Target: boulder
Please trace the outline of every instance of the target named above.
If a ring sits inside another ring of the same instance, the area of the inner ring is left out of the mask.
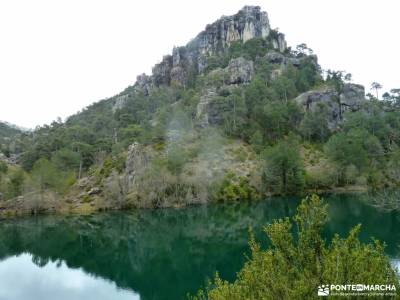
[[[268,63],[275,64],[286,64],[286,57],[282,54],[278,52],[274,51],[269,51],[264,57],[264,58]]]
[[[112,108],[113,112],[117,112],[115,111],[122,109],[124,107],[130,96],[129,94],[122,94],[124,95],[117,96],[115,99],[115,100],[114,104]]]
[[[227,72],[229,76],[228,83],[231,84],[239,84],[246,83],[250,82],[254,75],[254,66],[252,61],[251,60],[247,60],[242,57],[237,57],[239,58],[232,59],[226,69]]]
[[[153,76],[153,81],[156,86],[165,85],[169,85],[170,83],[170,73],[172,69],[173,60],[171,55],[167,55],[165,56],[164,56],[162,61],[154,66],[152,70]]]
[[[171,84],[174,84],[180,86],[184,86],[186,81],[186,73],[183,67],[178,66],[171,68],[170,78],[171,76]]]
[[[172,63],[173,67],[179,66],[182,60],[183,52],[182,54],[183,47],[174,47],[172,53]]]
[[[289,61],[293,66],[298,67],[301,65],[302,60],[301,58],[293,57],[289,59]]]
[[[100,194],[101,193],[101,189],[98,187],[94,187],[90,189],[87,194],[91,196],[92,195]]]
[[[328,110],[328,125],[331,130],[337,128],[343,117],[343,113],[348,110],[355,111],[359,110],[365,101],[365,88],[361,85],[348,83],[344,85],[340,93],[339,93],[332,87],[325,87],[319,90],[317,90],[306,92],[298,96],[295,100],[298,104],[304,108],[304,111],[316,111],[319,105],[324,105]]]
[[[147,166],[149,162],[149,156],[146,152],[144,148],[141,144],[135,142],[129,146],[128,151],[126,162],[125,173],[122,175],[125,177],[124,181],[127,185],[126,191],[130,191],[134,185],[136,177],[142,174]]]
[[[280,51],[280,52],[284,52],[286,50],[287,46],[287,45],[284,34],[280,33],[277,33],[275,38],[272,38],[272,44],[273,48]]]
[[[303,107],[304,111],[308,111],[315,112],[321,107],[318,106],[324,105],[328,110],[328,125],[330,129],[336,128],[341,118],[341,111],[339,97],[337,92],[332,88],[325,88],[320,90],[306,92],[298,96],[295,100],[299,105]]]
[[[198,55],[197,62],[197,68],[199,73],[204,73],[205,69],[206,71],[207,65],[207,57],[204,55],[200,55],[199,57]]]
[[[215,88],[209,88],[204,91],[197,106],[196,112],[197,126],[202,127],[206,127],[210,124],[209,119],[209,105],[217,95]]]
[[[78,187],[83,188],[85,188],[89,186],[90,184],[90,179],[89,177],[86,177],[79,179],[77,183]]]
[[[145,96],[149,95],[150,90],[152,86],[152,78],[149,76],[143,73],[143,74],[137,76],[136,84],[135,85],[135,89],[140,92],[142,92]]]
[[[362,104],[365,102],[365,90],[364,86],[356,84],[352,84],[348,83],[350,84],[345,84],[340,95],[340,100],[342,111],[350,110],[352,111],[356,111],[360,109]]]

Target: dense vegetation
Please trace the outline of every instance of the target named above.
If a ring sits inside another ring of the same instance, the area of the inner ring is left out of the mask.
[[[384,252],[384,245],[375,239],[371,244],[362,244],[358,237],[362,225],[355,226],[350,232],[347,238],[342,238],[336,235],[328,246],[321,236],[323,228],[327,221],[327,207],[319,197],[315,195],[302,201],[293,220],[298,233],[294,236],[292,228],[293,224],[288,218],[277,220],[265,227],[265,231],[273,246],[264,251],[252,238],[250,245],[252,252],[251,257],[238,274],[236,281],[230,283],[222,279],[217,275],[207,290],[199,292],[195,299],[211,299],[215,300],[230,299],[318,299],[317,292],[318,286],[329,284],[341,285],[360,283],[367,283],[395,285],[397,291],[400,287],[397,276]]]
[[[14,126],[10,124],[6,123],[0,121],[0,152],[2,152],[6,157],[10,156],[10,152],[14,152],[15,150],[15,145],[13,145],[14,137],[20,134],[21,130]]]
[[[170,207],[217,201],[225,202],[250,201],[273,195],[284,195],[354,188],[374,191],[400,187],[400,89],[393,89],[379,96],[381,85],[375,81],[371,86],[374,95],[369,93],[357,108],[342,109],[340,99],[351,80],[351,75],[341,71],[323,71],[318,64],[317,58],[305,44],[279,52],[268,39],[256,38],[243,42],[234,42],[227,48],[207,57],[204,70],[184,69],[185,80],[153,80],[150,87],[144,88],[137,83],[115,96],[93,104],[64,121],[58,120],[27,133],[0,123],[0,155],[0,212],[28,210],[34,213],[83,207],[87,209],[120,209],[136,207]],[[316,195],[302,202],[294,219],[277,220],[264,229],[273,247],[263,251],[253,238],[250,242],[252,257],[245,265],[232,284],[217,275],[208,288],[197,295],[195,299],[315,299],[318,285],[329,283],[342,284],[368,282],[373,279],[374,284],[396,284],[399,289],[395,273],[391,268],[381,243],[363,244],[358,239],[360,226],[355,227],[346,238],[336,237],[327,245],[321,234],[327,219],[327,208]],[[308,91],[325,93],[312,110],[297,99]],[[392,201],[378,201],[374,204],[385,209],[398,209],[398,196]],[[45,263],[52,255],[39,248],[44,254],[38,257],[38,263]],[[234,77],[234,72],[243,72],[242,67],[247,73]],[[119,269],[112,270],[125,280]],[[279,34],[273,30],[271,36]]]
[[[24,193],[52,191],[61,196],[69,193],[76,180],[86,177],[92,178],[92,185],[105,186],[107,178],[124,172],[127,147],[136,141],[152,154],[151,166],[144,174],[148,180],[142,180],[144,185],[135,197],[135,203],[142,201],[146,194],[155,196],[147,202],[146,206],[165,206],[159,200],[170,197],[169,203],[185,203],[186,198],[200,199],[211,198],[223,200],[246,198],[253,199],[264,195],[301,193],[308,190],[321,190],[354,185],[376,189],[399,185],[400,129],[400,91],[395,89],[383,94],[382,99],[369,95],[362,107],[357,111],[346,111],[337,128],[329,127],[329,108],[322,103],[316,111],[305,111],[293,99],[303,92],[328,86],[339,92],[352,77],[347,73],[330,71],[324,77],[313,52],[303,44],[295,50],[288,49],[284,54],[288,61],[283,67],[261,58],[272,51],[271,47],[264,39],[252,39],[244,43],[235,42],[225,52],[209,57],[205,74],[189,73],[186,85],[176,84],[153,86],[149,93],[145,93],[132,86],[115,97],[97,102],[63,122],[59,120],[45,126],[15,136],[12,147],[2,151],[19,156],[19,165],[2,169],[0,187],[5,199],[12,199]],[[218,155],[218,150],[239,140],[241,145],[232,150],[238,163],[255,162],[246,174],[229,175],[216,177],[212,186],[201,178],[190,179],[190,164],[204,160],[210,153]],[[255,75],[248,84],[227,85],[222,71],[232,58],[243,57],[254,62]],[[214,104],[219,112],[215,122],[207,128],[198,126],[196,113],[200,99],[209,90],[215,91]],[[124,189],[118,181],[110,195],[125,195]],[[116,108],[116,101],[124,96],[124,106]],[[218,142],[210,141],[210,136],[218,137]],[[374,91],[378,92],[379,86],[374,85]]]

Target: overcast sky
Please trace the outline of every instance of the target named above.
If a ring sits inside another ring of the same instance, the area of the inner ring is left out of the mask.
[[[150,72],[153,65],[161,60],[162,56],[171,52],[173,46],[184,45],[207,25],[223,15],[235,14],[243,5],[260,5],[269,15],[271,26],[285,33],[289,46],[305,42],[318,56],[323,69],[345,70],[353,74],[354,81],[369,86],[372,81],[379,81],[386,90],[400,86],[400,81],[397,74],[400,69],[400,41],[399,37],[400,21],[399,17],[400,5],[398,0],[377,1],[373,0],[267,0],[263,1],[221,0],[186,1],[80,0],[0,0],[0,119],[22,126],[29,127],[49,123],[59,117],[65,118],[94,102],[114,95],[135,82],[137,74]]]

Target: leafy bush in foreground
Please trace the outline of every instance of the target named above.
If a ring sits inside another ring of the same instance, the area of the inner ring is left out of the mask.
[[[396,277],[395,271],[391,268],[389,260],[384,253],[384,245],[375,239],[371,244],[362,244],[358,237],[361,225],[354,227],[347,238],[340,238],[337,234],[328,246],[320,235],[327,220],[327,207],[319,197],[315,195],[302,201],[293,220],[298,230],[298,238],[293,235],[292,224],[288,218],[277,220],[264,228],[273,246],[264,251],[252,238],[250,242],[252,257],[238,274],[235,282],[230,283],[220,278],[217,274],[214,280],[205,291],[201,290],[194,299],[211,299],[216,300],[227,299],[231,300],[240,299],[311,299],[318,298],[317,293],[318,286],[324,284],[395,284],[398,292],[400,290],[399,281]]]

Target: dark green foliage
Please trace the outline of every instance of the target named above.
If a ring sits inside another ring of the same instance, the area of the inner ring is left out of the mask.
[[[337,92],[339,93],[342,91],[344,84],[344,73],[345,72],[341,71],[328,70],[327,73],[326,83],[334,87]]]
[[[9,138],[16,135],[21,133],[21,130],[18,129],[8,124],[1,122],[0,123],[0,140],[2,140],[5,138]]]
[[[14,198],[21,195],[23,191],[23,185],[25,180],[25,176],[22,170],[17,170],[13,172],[12,171],[9,177],[9,181],[6,187],[6,198],[9,199]]]
[[[72,143],[72,148],[75,152],[79,153],[80,159],[80,163],[82,163],[82,168],[87,168],[93,164],[94,160],[95,150],[94,146],[91,145],[83,142],[76,142]]]
[[[292,73],[298,72],[298,74],[296,78],[296,87],[298,91],[302,92],[306,91],[310,89],[314,86],[322,82],[320,74],[321,71],[319,67],[314,60],[314,58],[310,56],[308,56],[305,60],[304,59],[300,65],[300,66],[298,71],[294,69],[292,69]]]
[[[256,116],[257,113],[263,106],[268,99],[271,99],[271,96],[264,81],[261,78],[257,77],[245,88],[245,98],[249,116]]]
[[[32,175],[37,184],[38,188],[42,191],[46,190],[48,188],[54,188],[57,184],[58,177],[57,170],[53,164],[47,160],[43,158],[35,162],[35,163],[32,170]]]
[[[0,161],[0,175],[3,174],[7,173],[8,169],[8,168],[7,164],[2,161]]]
[[[94,175],[99,185],[103,183],[103,180],[111,175],[113,171],[115,171],[119,174],[123,172],[125,169],[126,155],[122,154],[124,153],[118,153],[120,154],[106,156],[102,164],[97,168],[93,168],[90,170],[90,174]]]
[[[80,156],[78,152],[75,152],[67,148],[63,148],[53,153],[52,157],[52,161],[56,168],[60,169],[61,170],[78,170],[80,162]]]
[[[238,177],[234,174],[228,173],[220,184],[214,197],[218,201],[237,201],[254,200],[259,198],[259,194],[255,188],[250,185],[248,178],[242,177]]]
[[[271,88],[274,92],[279,100],[286,102],[291,99],[295,97],[297,95],[298,91],[296,87],[295,82],[291,77],[289,72],[286,72],[271,82]]]
[[[242,51],[243,56],[254,61],[257,57],[262,57],[270,50],[270,46],[266,40],[261,38],[255,38],[247,41],[243,44]]]
[[[310,111],[306,112],[302,121],[300,125],[300,131],[302,135],[306,140],[311,141],[322,142],[326,141],[330,134],[330,131],[328,125],[329,114],[328,107],[320,102],[315,111]]]
[[[42,158],[34,163],[34,165],[31,174],[33,181],[33,190],[42,193],[48,190],[52,190],[57,192],[62,193],[66,192],[70,185],[74,184],[75,178],[75,174],[62,169],[58,169],[55,164],[46,159]]]
[[[264,145],[263,140],[263,136],[259,130],[256,130],[250,138],[250,143],[254,150],[258,153],[260,153],[263,148]]]
[[[272,40],[279,38],[279,32],[272,30],[268,39],[257,38],[242,42],[234,42],[226,49],[206,58],[206,71],[199,75],[196,65],[183,65],[188,78],[185,84],[172,83],[141,91],[137,86],[130,86],[118,95],[91,105],[64,121],[58,120],[49,125],[36,128],[33,132],[22,132],[0,123],[0,150],[9,157],[18,158],[18,162],[28,173],[32,172],[35,163],[42,159],[48,160],[55,169],[68,173],[70,177],[79,178],[96,173],[101,179],[111,174],[116,169],[120,174],[124,164],[120,163],[129,145],[136,142],[165,154],[165,169],[175,177],[179,177],[188,162],[196,158],[196,152],[187,147],[192,141],[185,140],[186,135],[207,136],[207,129],[199,128],[198,101],[211,90],[211,98],[206,108],[210,129],[224,135],[230,139],[239,139],[251,145],[258,155],[268,146],[265,157],[268,167],[264,171],[264,188],[270,193],[297,193],[302,190],[304,183],[303,158],[299,156],[299,148],[306,143],[317,143],[321,149],[326,142],[325,153],[330,158],[329,175],[322,186],[329,189],[332,178],[339,174],[336,184],[342,185],[368,182],[371,186],[394,185],[399,183],[394,154],[400,146],[400,116],[399,112],[400,94],[398,88],[386,93],[383,102],[372,98],[362,106],[359,112],[348,111],[343,116],[343,121],[337,129],[328,128],[329,108],[324,105],[317,106],[314,111],[304,113],[294,100],[299,94],[322,85],[333,86],[339,93],[351,76],[341,71],[329,71],[326,80],[321,77],[322,73],[316,58],[305,44],[299,45],[295,51],[288,50],[282,53],[272,47]],[[226,68],[231,59],[241,57],[253,62],[255,73],[250,82],[236,85],[228,84],[229,74],[216,68]],[[279,61],[272,61],[265,55],[273,50]],[[315,186],[315,176],[308,175],[309,186]],[[303,139],[292,143],[293,135],[301,135]],[[2,142],[2,136],[6,137],[7,143]],[[217,146],[227,145],[225,140]]]
[[[232,58],[243,57],[250,60],[256,60],[256,59],[264,56],[268,51],[272,49],[271,44],[267,40],[260,38],[254,38],[245,42],[239,41],[233,42],[229,48],[226,53],[221,56],[217,55],[207,57],[207,72],[213,70],[217,68],[225,68],[229,62]]]
[[[222,122],[224,129],[225,133],[230,136],[242,137],[244,128],[247,122],[247,109],[244,97],[242,92],[240,89],[236,89],[223,96],[218,97],[215,101],[218,106],[220,110],[222,110],[221,114]]]
[[[120,142],[126,147],[134,142],[139,140],[143,133],[143,128],[136,124],[131,124],[122,129],[121,128],[119,138],[120,136]]]
[[[22,154],[20,161],[25,170],[31,171],[35,162],[42,158],[49,160],[58,159],[57,164],[62,164],[68,169],[77,170],[77,156],[79,155],[79,173],[86,172],[95,161],[98,153],[118,153],[134,142],[145,144],[162,144],[169,133],[170,122],[175,110],[180,110],[192,127],[205,79],[191,70],[190,88],[178,86],[161,86],[152,90],[149,94],[136,91],[135,87],[131,86],[117,96],[101,101],[89,106],[63,123],[59,120],[48,126],[39,127],[32,133],[26,133],[21,140]],[[256,76],[248,86],[239,86],[235,89],[223,89],[224,78],[211,78],[211,86],[221,88],[218,92],[220,96],[215,103],[221,106],[220,119],[219,124],[228,136],[241,138],[247,141],[258,131],[262,133],[264,142],[272,143],[296,128],[301,119],[298,109],[290,100],[305,89],[301,85],[309,87],[313,86],[319,76],[319,71],[315,66],[313,59],[302,59],[298,68],[289,65],[285,72],[272,80],[271,76],[272,70],[277,67],[269,64],[263,58],[267,52],[271,50],[271,41],[259,38],[233,44],[226,51],[208,58],[208,70],[226,67],[232,58],[242,57],[254,61]],[[123,103],[123,109],[114,109],[117,102]],[[277,128],[271,123],[275,119],[280,124]],[[64,154],[69,157],[59,158]]]
[[[302,114],[298,106],[294,102],[271,101],[266,104],[263,109],[263,119],[262,123],[264,130],[264,136],[266,140],[270,141],[275,142],[291,132],[295,131],[301,119]]]
[[[353,128],[358,128],[367,130],[372,135],[377,137],[384,148],[388,150],[392,149],[394,145],[400,145],[400,112],[395,110],[383,113],[382,103],[373,101],[371,101],[366,106],[365,110],[346,114],[346,120],[344,124],[344,130],[349,131]]]
[[[343,183],[346,177],[345,170],[350,166],[354,166],[360,173],[367,170],[371,171],[380,168],[383,160],[384,152],[379,141],[375,136],[371,135],[364,129],[353,129],[346,133],[339,133],[331,137],[325,146],[325,151],[328,157],[339,166],[341,183]]]
[[[302,160],[299,151],[299,146],[294,137],[289,138],[291,139],[279,141],[276,145],[266,149],[263,155],[266,163],[264,168],[263,177],[266,191],[281,194],[292,194],[301,192],[304,185],[304,169]]]
[[[13,144],[14,150],[14,152],[19,152],[18,145],[14,142],[22,133],[22,131],[14,126],[6,123],[0,122],[0,153],[2,153],[7,157],[9,157],[11,153],[10,149]]]
[[[318,286],[328,284],[340,285],[362,283],[367,283],[395,285],[397,291],[400,287],[399,282],[395,272],[391,267],[389,259],[384,253],[384,246],[378,241],[374,240],[368,244],[361,243],[359,237],[361,225],[354,227],[350,232],[347,238],[342,238],[336,235],[328,246],[321,236],[323,229],[327,221],[327,206],[315,195],[309,198],[304,199],[298,209],[293,221],[298,232],[297,236],[293,234],[292,222],[288,218],[278,220],[266,226],[265,231],[271,243],[271,247],[265,250],[252,238],[249,243],[252,253],[251,258],[237,275],[237,279],[232,283],[222,280],[217,273],[214,280],[205,291],[200,291],[194,299],[226,300],[269,299],[318,299],[317,292]]]

